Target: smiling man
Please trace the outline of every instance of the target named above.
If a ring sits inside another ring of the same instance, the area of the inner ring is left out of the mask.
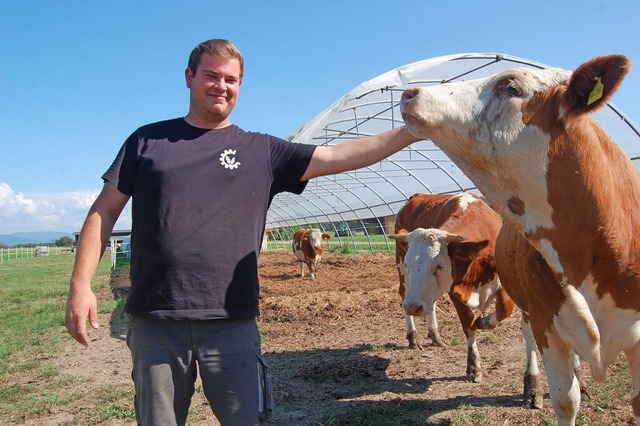
[[[67,302],[66,325],[69,332],[81,344],[89,345],[86,322],[97,329],[97,302],[90,283],[117,218],[128,201],[132,198],[131,288],[124,308],[129,317],[127,342],[132,354],[136,417],[140,425],[185,425],[198,368],[205,394],[213,411],[222,425],[257,425],[269,419],[272,403],[256,318],[259,314],[258,256],[269,206],[275,194],[285,191],[301,194],[310,178],[361,168],[379,161],[417,140],[402,128],[328,147],[293,143],[274,136],[243,130],[230,122],[230,115],[238,99],[244,72],[244,59],[236,47],[228,40],[216,39],[203,42],[192,50],[184,77],[191,94],[188,115],[141,126],[126,140],[109,169],[103,174],[104,187],[89,211],[82,229]]]

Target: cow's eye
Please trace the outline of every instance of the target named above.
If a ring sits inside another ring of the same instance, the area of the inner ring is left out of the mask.
[[[520,87],[516,81],[515,80],[511,80],[507,83],[506,87],[506,91],[509,96],[514,97],[518,97],[522,96],[522,91]]]

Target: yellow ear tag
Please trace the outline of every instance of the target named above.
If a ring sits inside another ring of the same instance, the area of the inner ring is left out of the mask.
[[[587,105],[590,105],[602,97],[603,95],[604,86],[603,85],[600,77],[597,77],[595,85],[593,89],[589,95]]]

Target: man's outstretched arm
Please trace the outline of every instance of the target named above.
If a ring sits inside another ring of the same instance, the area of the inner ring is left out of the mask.
[[[356,169],[370,165],[380,161],[414,142],[422,140],[413,136],[403,127],[371,136],[351,140],[332,146],[320,146],[315,150],[310,163],[301,180],[307,180],[317,177]]]

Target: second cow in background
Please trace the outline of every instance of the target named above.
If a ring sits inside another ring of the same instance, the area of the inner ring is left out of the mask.
[[[476,329],[493,329],[498,323],[511,315],[514,309],[514,303],[502,287],[497,275],[495,263],[495,241],[502,225],[500,217],[478,197],[468,192],[456,195],[414,194],[397,214],[394,236],[388,236],[396,240],[396,259],[400,283],[399,290],[405,314],[407,337],[410,347],[416,347],[416,331],[413,316],[426,317],[429,338],[436,344],[445,346],[439,334],[435,308],[436,301],[447,292],[458,314],[467,341],[467,379],[479,383],[482,378],[480,359],[475,337]],[[496,301],[494,313],[484,314],[494,300]],[[475,317],[474,309],[480,310],[481,316]]]
[[[321,259],[323,250],[322,241],[331,238],[328,234],[322,232],[318,229],[299,229],[294,235],[292,245],[292,249],[298,261],[300,268],[300,275],[304,278],[304,264],[306,263],[312,280],[316,279],[318,265]]]

